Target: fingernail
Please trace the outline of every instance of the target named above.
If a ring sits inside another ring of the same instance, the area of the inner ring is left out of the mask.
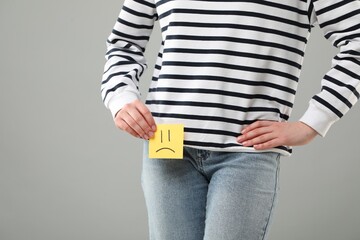
[[[242,135],[245,131],[245,129],[244,129],[241,131]]]
[[[144,139],[148,139],[149,138],[145,133],[144,138]]]
[[[155,134],[153,132],[149,132],[148,134],[150,138]]]
[[[246,141],[241,144],[245,146],[246,145],[247,145],[248,142]]]
[[[152,127],[153,132],[154,131],[156,131],[156,126],[154,124]]]

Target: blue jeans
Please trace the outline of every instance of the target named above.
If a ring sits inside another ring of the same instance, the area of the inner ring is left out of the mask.
[[[141,182],[147,208],[150,240],[263,240],[267,237],[277,199],[279,175],[280,154],[273,152],[229,152],[204,150],[184,147],[184,159],[148,159],[148,142],[144,141],[144,152]]]

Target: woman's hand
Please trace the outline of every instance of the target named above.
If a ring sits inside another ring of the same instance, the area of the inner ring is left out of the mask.
[[[299,121],[295,122],[281,122],[261,120],[253,123],[243,129],[242,134],[236,140],[244,146],[252,146],[258,150],[262,150],[274,147],[283,145],[288,146],[293,146],[302,145],[306,144],[316,137],[318,133],[312,128],[304,123]]]
[[[136,137],[141,138],[147,139],[151,138],[156,130],[156,125],[153,117],[147,106],[137,99],[132,102],[127,104],[120,110],[116,114],[114,120],[117,127],[123,130]]]

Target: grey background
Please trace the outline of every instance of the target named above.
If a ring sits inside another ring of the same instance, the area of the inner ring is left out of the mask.
[[[100,83],[104,63],[105,41],[113,26],[123,1],[70,1],[38,0],[28,1],[2,0],[0,4],[0,79],[0,240],[38,240],[147,239],[147,227],[146,210],[140,183],[140,176],[142,147],[141,142],[115,128],[110,113],[100,101]],[[325,138],[318,137],[308,145],[294,148],[293,157],[281,159],[281,190],[277,210],[270,234],[270,240],[295,240],[317,240],[360,239],[360,215],[359,162],[360,108],[356,104],[353,109],[333,126]],[[311,96],[319,91],[321,78],[330,67],[332,56],[338,51],[325,39],[318,25],[313,31],[308,45],[295,106],[291,120],[297,120],[305,110]],[[142,77],[142,92],[146,93],[160,41],[160,30],[157,22],[146,51],[149,68]]]

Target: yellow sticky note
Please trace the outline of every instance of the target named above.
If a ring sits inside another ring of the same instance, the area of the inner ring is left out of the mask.
[[[149,158],[161,158],[178,159],[182,159],[183,157],[184,130],[184,124],[157,124],[157,130],[155,133],[153,138],[149,139]]]

